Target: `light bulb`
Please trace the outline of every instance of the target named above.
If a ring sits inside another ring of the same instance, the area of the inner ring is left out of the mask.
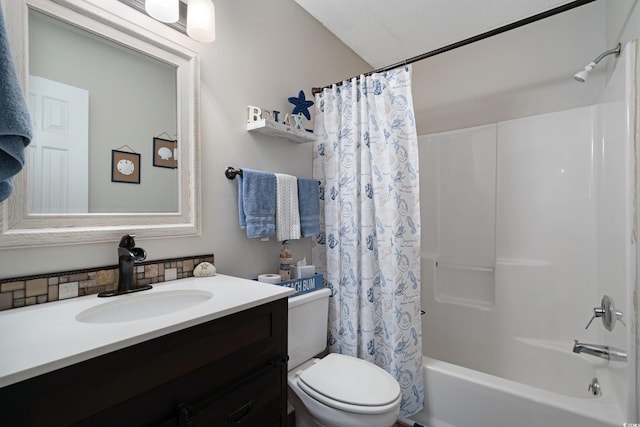
[[[187,34],[195,40],[202,42],[211,42],[215,40],[215,8],[212,0],[190,0],[188,4],[187,21]]]
[[[179,17],[179,0],[145,0],[145,10],[150,16],[159,21],[167,23],[173,23],[178,21]]]

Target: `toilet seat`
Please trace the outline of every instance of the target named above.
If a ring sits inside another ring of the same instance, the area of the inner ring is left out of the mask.
[[[401,396],[400,388],[396,380],[388,373],[372,363],[354,357],[332,353],[321,359],[316,359],[313,364],[299,373],[297,383],[301,390],[320,402],[332,408],[360,414],[377,414],[386,412],[397,406]]]

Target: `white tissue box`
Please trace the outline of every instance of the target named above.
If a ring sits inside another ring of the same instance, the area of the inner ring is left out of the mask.
[[[315,275],[315,270],[316,270],[314,265],[308,265],[304,266],[291,266],[291,279],[298,279],[302,278],[311,277]]]

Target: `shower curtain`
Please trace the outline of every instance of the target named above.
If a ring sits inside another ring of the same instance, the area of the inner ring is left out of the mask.
[[[398,380],[402,390],[401,415],[408,416],[420,410],[423,404],[423,389],[420,312],[420,217],[418,175],[418,148],[411,92],[411,68],[407,66],[385,73],[352,79],[316,95],[315,144],[313,165],[314,177],[321,181],[321,231],[313,247],[314,264],[322,271],[332,292],[329,309],[329,351],[358,357],[372,362],[389,372]]]

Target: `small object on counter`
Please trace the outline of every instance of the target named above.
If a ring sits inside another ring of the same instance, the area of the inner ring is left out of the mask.
[[[305,265],[303,266],[293,266],[291,269],[291,279],[298,279],[311,277],[315,275],[316,270],[314,265]]]
[[[280,253],[280,266],[279,270],[280,276],[282,281],[287,281],[291,279],[291,265],[293,258],[293,256],[288,246],[289,242],[288,240],[285,240],[282,242],[283,246]]]
[[[264,273],[266,274],[262,274],[258,275],[258,281],[263,283],[278,284],[281,282],[281,278],[280,274],[274,274]]]
[[[299,279],[303,278],[315,276],[315,265],[307,265],[306,257],[301,260],[297,261],[296,265],[291,268],[291,279]]]
[[[202,262],[195,267],[193,271],[193,276],[196,277],[208,277],[212,276],[216,274],[216,267],[212,264],[208,262]]]

